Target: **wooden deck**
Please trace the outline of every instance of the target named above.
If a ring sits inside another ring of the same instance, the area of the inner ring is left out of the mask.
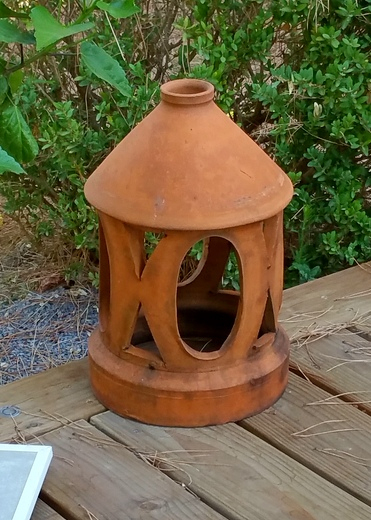
[[[123,419],[108,411],[94,398],[89,387],[86,360],[79,361],[0,387],[0,405],[18,405],[22,412],[17,418],[0,418],[0,440],[48,444],[53,446],[54,456],[32,520],[115,520],[128,519],[189,520],[193,519],[268,520],[370,520],[371,514],[371,262],[286,291],[281,319],[292,340],[291,377],[287,391],[274,407],[259,415],[236,424],[205,428],[189,429],[154,427]]]

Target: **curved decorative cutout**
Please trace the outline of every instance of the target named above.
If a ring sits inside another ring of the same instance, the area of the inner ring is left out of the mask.
[[[276,333],[276,322],[277,322],[273,306],[270,289],[268,291],[267,299],[264,313],[261,327],[259,333],[259,337],[267,333]]]
[[[151,369],[151,362],[155,361],[163,363],[163,360],[159,350],[156,344],[144,314],[140,309],[139,312],[135,327],[131,340],[131,346],[128,352],[133,354],[140,355],[143,359],[147,359]]]
[[[231,306],[226,307],[224,295],[218,294],[218,290],[231,247],[231,243],[224,238],[214,236],[204,240],[208,247],[204,249],[203,262],[188,284],[179,284],[177,292],[177,324],[180,337],[189,353],[194,352],[200,354],[220,351],[233,330],[237,314],[236,306],[232,311]]]
[[[105,296],[102,288],[101,295],[105,308],[103,316],[103,328],[102,334],[105,343],[111,352],[120,357],[130,345],[130,340],[132,336],[137,318],[140,302],[138,291],[139,277],[144,264],[141,255],[141,250],[138,246],[139,235],[128,226],[113,218],[101,213],[100,220],[104,237],[103,256],[106,255],[106,265],[103,283],[109,270],[110,283],[108,287],[110,292]],[[125,276],[121,276],[124,271]]]
[[[180,337],[177,321],[177,311],[180,307],[184,308],[184,302],[189,301],[193,290],[198,287],[198,281],[203,272],[194,282],[178,288],[177,283],[182,260],[192,245],[205,238],[204,233],[197,231],[184,233],[186,232],[169,231],[164,239],[159,243],[144,269],[140,284],[142,308],[149,327],[166,366],[175,369],[182,369],[196,367],[200,359],[209,361],[216,360],[221,356],[218,352],[212,352],[200,354],[186,345]],[[180,298],[182,304],[177,306],[177,294]]]
[[[283,212],[266,220],[263,227],[264,238],[269,261],[268,274],[269,287],[273,313],[274,313],[275,325],[277,329],[278,324],[277,319],[282,302],[283,286],[284,260],[283,240]]]

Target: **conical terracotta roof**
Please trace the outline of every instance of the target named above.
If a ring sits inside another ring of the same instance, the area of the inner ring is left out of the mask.
[[[211,84],[198,80],[177,80],[164,84],[161,89],[162,101],[108,156],[90,177],[85,186],[85,194],[90,203],[101,211],[125,222],[142,226],[148,229],[209,230],[226,228],[262,220],[274,215],[287,205],[293,194],[292,184],[284,172],[226,115],[213,102],[214,90]]]

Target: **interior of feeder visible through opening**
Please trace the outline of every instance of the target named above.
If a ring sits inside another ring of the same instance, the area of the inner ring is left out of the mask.
[[[222,346],[229,335],[234,324],[236,315],[220,311],[196,308],[190,309],[182,309],[178,311],[178,322],[179,332],[182,340],[195,350],[199,352],[209,352],[218,351]],[[132,344],[137,347],[153,352],[159,352],[143,315],[138,318],[137,326],[132,338]]]

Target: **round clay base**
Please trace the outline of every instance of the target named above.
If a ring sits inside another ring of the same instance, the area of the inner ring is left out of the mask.
[[[100,332],[96,328],[89,341],[89,362],[91,385],[98,400],[108,408],[119,415],[153,425],[187,427],[213,425],[236,421],[261,412],[272,405],[284,392],[288,378],[289,340],[283,329],[279,327],[271,344],[264,347],[264,351],[241,361],[237,364],[210,371],[174,372],[167,370],[158,370],[134,363],[116,356],[107,349],[101,340]]]
[[[156,370],[129,362],[114,355],[103,345],[99,331],[95,330],[89,341],[89,357],[90,377],[93,391],[100,402],[117,414],[151,424],[165,426],[203,426],[237,421],[261,412],[272,405],[284,392],[288,378],[289,340],[283,329],[279,328],[272,343],[265,351],[236,364],[211,371],[183,372],[170,372],[166,370]]]

